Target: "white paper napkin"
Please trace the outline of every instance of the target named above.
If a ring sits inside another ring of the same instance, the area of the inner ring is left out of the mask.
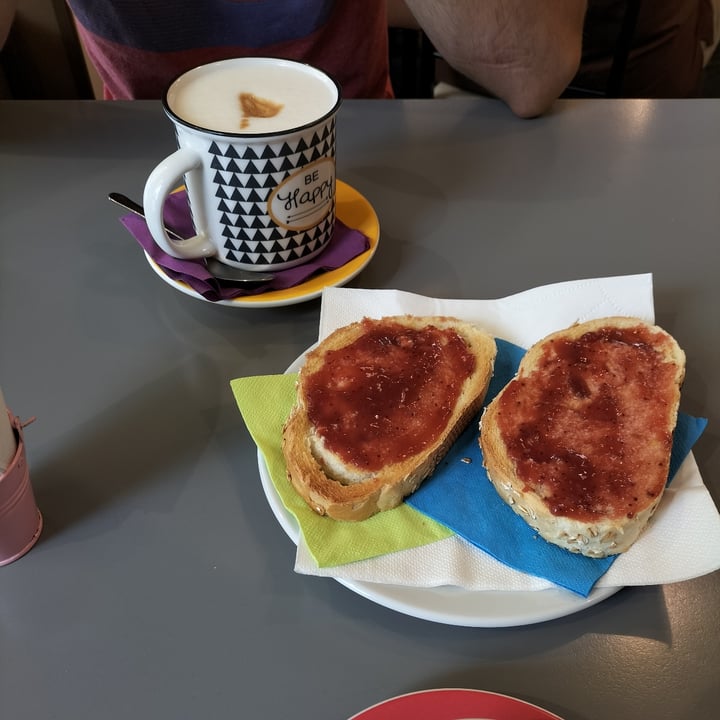
[[[394,314],[447,315],[478,323],[494,335],[527,348],[549,333],[577,322],[614,315],[628,315],[654,323],[652,276],[643,274],[567,282],[544,286],[497,300],[469,300],[435,299],[395,290],[365,290],[330,288],[323,291],[319,340],[339,327],[366,317],[377,318]],[[720,516],[703,482],[692,453],[685,460],[665,495],[648,528],[630,550],[620,556],[598,583],[598,587],[662,584],[689,579],[720,569]],[[299,573],[344,579],[419,587],[456,586],[469,590],[518,591],[543,590],[554,586],[549,582],[511,569],[458,537],[453,537],[425,546],[331,568],[318,568],[301,537],[298,544],[295,569]]]

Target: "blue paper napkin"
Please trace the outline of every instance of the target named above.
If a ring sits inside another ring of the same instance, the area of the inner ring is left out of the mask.
[[[583,596],[587,596],[598,579],[609,569],[615,558],[594,559],[571,553],[545,541],[499,498],[482,465],[483,460],[478,441],[478,416],[456,442],[435,472],[406,502],[414,508],[446,526],[471,543],[512,568],[543,578]],[[707,420],[680,413],[674,435],[669,476],[669,482],[707,425]],[[487,393],[486,404],[513,378],[525,351],[516,345],[496,339],[498,350],[493,378]]]

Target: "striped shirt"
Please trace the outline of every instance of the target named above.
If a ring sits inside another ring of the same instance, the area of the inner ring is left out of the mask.
[[[108,99],[158,99],[172,80],[184,71],[201,64],[227,58],[245,56],[273,56],[299,60],[312,64],[328,73],[341,85],[344,97],[362,97],[379,98],[392,96],[388,65],[387,19],[384,0],[200,0],[66,0],[75,16],[80,37],[104,85],[104,96]]]

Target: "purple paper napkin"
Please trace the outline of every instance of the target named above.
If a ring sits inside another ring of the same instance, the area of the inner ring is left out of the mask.
[[[207,300],[216,301],[286,289],[300,284],[316,274],[341,267],[370,248],[369,239],[360,231],[350,228],[337,218],[334,235],[325,250],[307,263],[285,270],[277,271],[273,280],[269,283],[248,289],[218,280],[208,272],[201,259],[179,259],[166,254],[152,239],[144,219],[134,214],[122,216],[120,220],[151,258],[161,267],[170,278],[185,283]],[[170,195],[165,203],[164,214],[165,222],[183,236],[191,237],[194,233],[185,190]]]

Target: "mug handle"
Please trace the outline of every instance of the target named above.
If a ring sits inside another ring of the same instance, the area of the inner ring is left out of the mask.
[[[216,255],[216,249],[205,231],[201,229],[204,224],[204,211],[202,207],[202,199],[191,200],[195,217],[197,235],[182,241],[176,241],[169,237],[164,227],[163,216],[165,200],[183,181],[185,175],[189,195],[193,195],[195,183],[202,183],[202,160],[198,154],[186,148],[180,148],[157,165],[146,181],[143,197],[144,211],[148,228],[153,238],[160,248],[170,255],[177,258],[196,258]]]

